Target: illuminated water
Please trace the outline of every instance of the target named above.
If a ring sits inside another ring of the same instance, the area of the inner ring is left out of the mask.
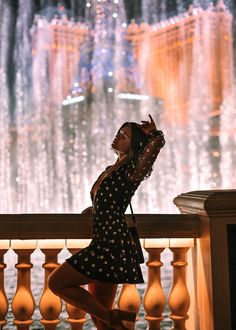
[[[31,2],[20,0],[16,25],[15,43],[13,49],[15,80],[14,86],[9,81],[9,51],[11,44],[13,18],[10,6],[5,2],[0,2],[1,15],[0,26],[0,94],[1,100],[0,123],[0,184],[1,190],[0,209],[2,213],[15,212],[79,212],[91,204],[89,192],[93,182],[105,167],[115,161],[115,156],[110,149],[110,144],[116,131],[124,121],[139,121],[151,113],[161,129],[165,132],[167,143],[155,165],[151,178],[143,183],[135,197],[133,203],[135,212],[146,213],[160,213],[177,212],[171,201],[177,195],[185,191],[218,188],[231,188],[236,184],[235,161],[236,140],[235,131],[236,123],[234,89],[224,96],[221,107],[219,139],[208,139],[214,122],[207,119],[210,111],[213,98],[210,82],[206,80],[206,73],[210,71],[209,20],[203,23],[204,32],[202,44],[195,43],[193,49],[193,65],[188,106],[190,120],[188,126],[182,127],[165,122],[163,114],[165,106],[156,100],[130,101],[119,99],[116,86],[119,75],[117,73],[122,66],[123,61],[133,69],[123,71],[132,79],[137,90],[146,93],[145,85],[133,61],[121,36],[127,22],[122,2],[100,1],[100,13],[95,13],[96,1],[91,1],[91,7],[87,8],[87,19],[90,23],[89,28],[95,28],[93,50],[89,60],[92,66],[90,78],[95,89],[85,101],[73,106],[62,106],[63,98],[63,81],[65,77],[65,65],[68,54],[62,49],[58,51],[54,59],[54,72],[49,74],[49,58],[45,46],[52,36],[49,29],[50,24],[43,17],[38,20],[38,26],[32,27],[33,8]],[[41,252],[37,251],[33,256],[33,290],[37,301],[42,289],[43,270],[40,266],[43,262]],[[14,256],[8,254],[5,284],[10,300],[15,288]],[[154,24],[161,15],[155,11],[151,0],[143,3],[143,17],[146,21],[151,17]],[[86,82],[88,71],[74,67],[75,75],[71,79],[71,88],[80,79]],[[108,9],[118,16],[110,15],[108,20],[98,22],[97,14],[103,15],[106,4],[112,5]],[[171,281],[168,266],[163,272],[165,290],[168,292]],[[197,37],[200,33],[200,22],[193,31]],[[185,75],[186,65],[183,60],[180,74]],[[162,7],[161,18],[166,20],[166,9]],[[145,322],[140,320],[140,329],[145,328]],[[37,50],[32,57],[32,43]],[[36,319],[40,319],[38,309],[35,313]],[[142,295],[144,288],[140,285],[139,290]],[[179,9],[181,14],[181,1]]]
[[[71,55],[62,47],[50,57],[47,48],[53,44],[51,26],[62,25],[68,26],[75,24],[68,22],[65,18],[48,23],[44,17],[35,19],[36,23],[32,28],[32,7],[30,2],[20,0],[17,18],[14,53],[14,63],[15,81],[12,90],[9,81],[8,52],[10,45],[11,27],[11,16],[10,7],[5,3],[1,5],[4,13],[1,25],[1,100],[2,98],[0,129],[1,138],[0,151],[0,182],[2,194],[0,208],[2,212],[79,212],[91,204],[89,193],[92,183],[104,168],[115,161],[115,156],[109,146],[119,126],[125,121],[139,121],[146,118],[150,112],[161,129],[165,132],[167,143],[155,165],[155,169],[150,179],[142,184],[133,201],[135,212],[176,212],[171,200],[177,195],[185,191],[201,189],[226,188],[234,185],[236,176],[234,169],[235,123],[233,90],[224,95],[222,104],[219,137],[210,137],[214,119],[208,118],[208,114],[213,110],[214,98],[212,94],[211,81],[206,80],[206,73],[211,71],[210,50],[210,23],[206,18],[202,26],[204,31],[202,43],[193,43],[192,77],[190,81],[188,106],[189,124],[185,126],[165,122],[164,116],[165,104],[153,99],[137,101],[119,99],[119,93],[122,79],[130,79],[130,83],[137,92],[147,93],[145,84],[126,41],[123,36],[127,23],[122,1],[91,2],[91,6],[87,8],[87,23],[82,26],[85,31],[93,31],[93,38],[87,38],[82,45],[80,62],[75,61],[71,82],[66,84],[71,87],[72,98],[81,86],[86,96],[85,101],[72,106],[61,106],[65,97],[64,82],[67,72],[66,64]],[[196,19],[194,34],[197,39],[201,34],[201,20]],[[180,67],[180,74],[185,75],[187,63],[183,61]],[[143,6],[143,18],[150,16],[148,6]],[[143,52],[148,52],[144,44]],[[93,84],[88,87],[88,80]]]

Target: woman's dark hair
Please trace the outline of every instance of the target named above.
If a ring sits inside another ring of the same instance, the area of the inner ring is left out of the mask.
[[[147,137],[137,125],[135,122],[125,122],[121,127],[120,129],[124,128],[126,126],[130,127],[131,131],[131,139],[129,155],[130,160],[135,164],[138,159],[138,158],[146,146],[148,142],[148,138]]]
[[[130,127],[131,131],[131,140],[129,154],[129,161],[131,162],[131,166],[134,168],[140,156],[148,143],[149,139],[142,131],[138,126],[138,124],[134,122],[125,122],[120,128],[118,132],[123,128],[127,126]],[[153,168],[151,167],[148,171],[144,178],[145,180],[149,177],[151,173]]]

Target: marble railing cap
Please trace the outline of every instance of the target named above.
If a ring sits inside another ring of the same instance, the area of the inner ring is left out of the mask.
[[[225,190],[205,190],[193,191],[181,194],[174,199],[174,204],[178,207],[180,211],[184,213],[205,214],[222,214],[226,213],[229,214],[236,213],[236,189],[227,189]]]

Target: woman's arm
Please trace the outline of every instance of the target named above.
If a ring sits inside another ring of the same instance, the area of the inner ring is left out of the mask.
[[[144,124],[138,126],[144,133],[148,138],[148,142],[146,146],[140,155],[134,167],[129,171],[128,176],[129,181],[140,181],[144,179],[150,172],[152,168],[153,164],[157,157],[162,147],[164,146],[165,142],[164,136],[162,131],[156,130],[156,126],[151,116],[149,114],[150,122],[146,121],[141,122]]]
[[[84,214],[92,216],[93,208],[91,205],[90,207],[88,207],[81,212],[81,214]]]

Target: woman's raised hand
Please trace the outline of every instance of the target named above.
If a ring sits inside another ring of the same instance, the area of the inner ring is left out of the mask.
[[[150,122],[148,121],[142,121],[141,120],[142,124],[138,124],[138,127],[142,130],[144,134],[148,136],[149,135],[155,131],[156,131],[156,125],[151,115],[149,113]]]

